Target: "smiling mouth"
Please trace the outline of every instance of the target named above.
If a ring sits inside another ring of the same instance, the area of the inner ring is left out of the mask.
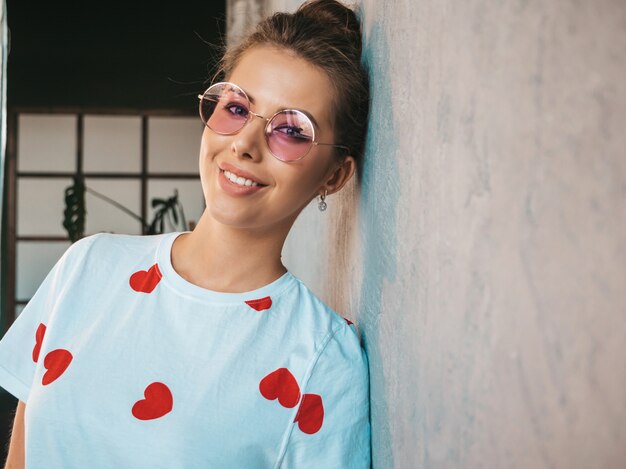
[[[241,187],[264,187],[268,184],[262,184],[258,182],[239,176],[227,170],[220,169],[220,171],[224,176],[230,182]]]

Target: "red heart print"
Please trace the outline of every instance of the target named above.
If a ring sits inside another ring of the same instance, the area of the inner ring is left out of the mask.
[[[34,348],[33,346],[32,357],[33,361],[36,363],[38,360],[44,336],[45,335],[46,327],[43,323],[40,323],[36,331],[35,337],[36,341]]]
[[[298,422],[298,425],[301,431],[308,434],[315,434],[321,427],[323,422],[324,410],[321,396],[316,394],[304,394],[299,409],[293,422]]]
[[[245,301],[245,303],[249,305],[252,308],[258,311],[260,311],[265,310],[270,308],[272,304],[272,301],[270,296],[266,296],[266,297],[258,299]]]
[[[166,384],[159,382],[153,382],[145,388],[144,395],[145,399],[137,401],[132,408],[132,413],[137,419],[144,420],[149,420],[159,418],[171,411],[173,407],[173,395]]]
[[[298,384],[295,378],[287,368],[279,368],[266,376],[260,381],[259,388],[261,393],[266,399],[271,400],[278,398],[279,403],[283,406],[289,408],[293,408],[298,402],[300,398],[300,392]]]
[[[44,366],[47,370],[43,376],[42,381],[42,385],[50,384],[63,374],[70,364],[73,358],[72,354],[67,349],[56,349],[45,355],[44,362]]]
[[[146,271],[141,270],[132,274],[129,280],[130,285],[132,289],[138,292],[151,293],[160,281],[162,277],[162,275],[157,264],[156,263]]]

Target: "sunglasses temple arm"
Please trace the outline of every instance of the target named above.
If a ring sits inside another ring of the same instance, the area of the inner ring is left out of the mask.
[[[329,143],[313,142],[315,145],[320,145],[331,146],[339,148],[343,148],[344,150],[349,151],[349,148],[346,146],[342,145],[338,145]]]

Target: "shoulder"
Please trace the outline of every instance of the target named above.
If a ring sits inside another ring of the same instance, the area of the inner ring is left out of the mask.
[[[119,267],[127,261],[129,262],[143,258],[154,258],[159,244],[169,233],[156,235],[136,235],[101,232],[81,238],[69,246],[58,261],[55,267],[59,275],[81,275],[86,271],[91,273],[109,270],[115,266]]]
[[[333,406],[337,408],[336,412],[340,412],[339,407],[344,407],[352,409],[359,409],[366,413],[369,389],[369,361],[358,332],[356,326],[330,307],[300,281],[303,296],[317,316],[320,324],[324,324],[321,337],[315,354],[312,360],[307,377],[305,387],[307,393],[320,394],[326,408],[330,411]],[[344,410],[354,418],[354,411]],[[303,310],[299,310],[296,315],[300,316]],[[361,424],[365,423],[364,419]]]
[[[324,330],[328,333],[327,340],[337,340],[340,338],[345,341],[349,341],[356,345],[360,344],[360,338],[358,329],[356,325],[346,317],[332,308],[315,293],[300,279],[294,276],[297,283],[298,299],[298,317],[302,320],[306,318],[317,323]]]
[[[84,256],[88,253],[91,255],[100,254],[106,252],[111,254],[111,250],[117,250],[121,252],[134,253],[137,251],[148,251],[156,249],[160,243],[169,233],[153,235],[136,235],[116,233],[101,232],[84,237],[70,245],[64,256],[75,258]]]
[[[72,246],[77,246],[78,248],[96,245],[99,247],[106,246],[115,246],[131,248],[137,247],[156,246],[167,236],[173,233],[167,233],[152,235],[138,235],[118,233],[101,232],[87,236],[75,242]]]

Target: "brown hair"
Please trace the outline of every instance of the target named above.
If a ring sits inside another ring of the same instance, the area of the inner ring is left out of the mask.
[[[348,146],[352,155],[360,166],[364,149],[369,109],[369,81],[367,73],[361,62],[362,43],[360,23],[354,11],[335,0],[310,0],[301,5],[294,13],[276,13],[262,20],[253,32],[246,37],[238,44],[225,50],[216,75],[229,76],[245,52],[257,45],[269,45],[284,48],[324,70],[328,74],[335,91],[332,114],[335,143]],[[340,157],[345,150],[337,149],[336,155]]]

